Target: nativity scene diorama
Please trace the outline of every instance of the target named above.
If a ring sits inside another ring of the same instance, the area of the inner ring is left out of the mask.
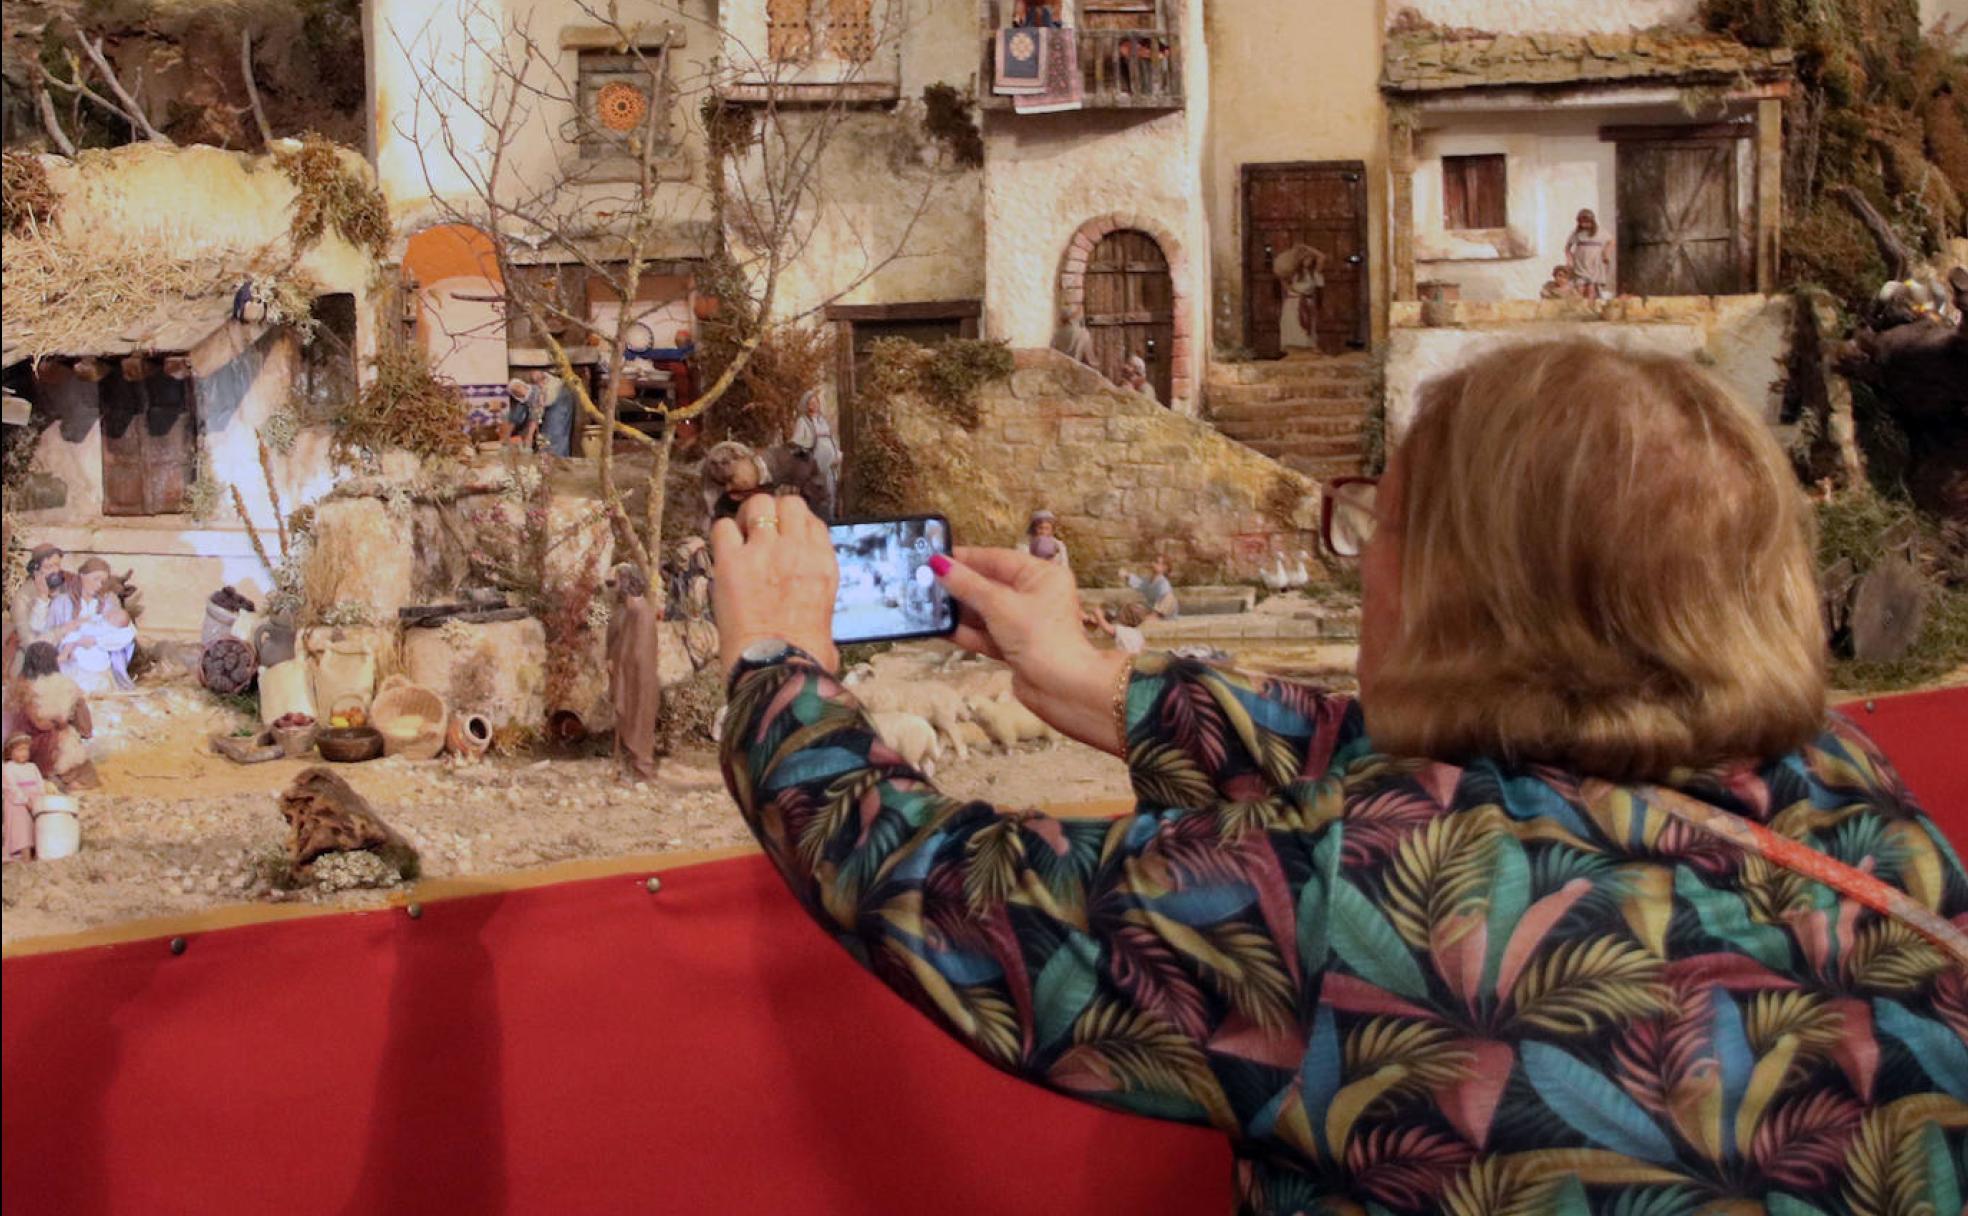
[[[934,0],[918,22],[865,2],[500,0],[484,24],[444,22],[408,0],[329,0],[346,21],[236,29],[199,2],[140,19],[93,11],[9,25],[6,82],[6,856],[152,876],[149,913],[233,898],[334,901],[406,884],[406,866],[335,858],[412,849],[426,876],[517,869],[576,856],[736,844],[712,753],[722,705],[716,530],[785,497],[828,524],[940,518],[938,544],[1009,548],[1071,573],[1081,628],[1097,647],[1350,683],[1361,624],[1354,556],[1320,551],[1334,490],[1379,473],[1437,379],[1503,344],[1565,336],[1690,358],[1727,384],[1784,444],[1826,519],[1825,622],[1855,681],[1932,681],[1957,667],[1968,437],[1960,410],[1968,268],[1958,23],[1893,8],[1894,50],[1820,45],[1777,4],[1664,0],[1607,6],[1443,0],[1333,12],[1263,0],[1248,15],[1208,0]],[[1124,796],[1121,769],[1017,716],[1005,668],[915,636],[843,655],[893,743],[968,788]],[[102,916],[59,867],[7,867],[8,934],[63,931]],[[914,549],[853,586],[862,615],[935,627]],[[196,74],[163,67],[223,46]],[[370,842],[308,853],[298,840]]]

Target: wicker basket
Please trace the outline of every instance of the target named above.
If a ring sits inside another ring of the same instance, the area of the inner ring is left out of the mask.
[[[271,736],[288,758],[302,758],[314,749],[320,728],[317,723],[311,722],[305,726],[275,727],[270,728]]]
[[[412,760],[434,759],[445,745],[448,710],[445,700],[434,691],[413,683],[400,674],[387,678],[371,705],[370,723],[383,734],[386,754]]]

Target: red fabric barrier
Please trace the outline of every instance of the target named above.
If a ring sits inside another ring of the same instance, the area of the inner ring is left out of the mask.
[[[1877,741],[1922,806],[1961,852],[1968,844],[1968,686],[1887,697],[1841,705],[1839,709]]]
[[[967,1053],[862,971],[803,914],[762,857],[671,869],[655,896],[630,876],[434,902],[416,920],[396,909],[195,934],[177,958],[162,940],[12,959],[0,971],[0,1058],[5,1059],[0,1204],[9,1214],[478,1213],[1197,1213],[1229,1208],[1229,1149],[1216,1134],[1099,1111],[1010,1079]]]
[[[1108,1114],[1011,1080],[960,1049],[848,960],[798,909],[761,857],[669,870],[656,896],[630,876],[435,902],[415,921],[398,909],[196,934],[178,958],[160,940],[8,960],[0,971],[1,1204],[8,1213],[474,1213],[1027,1213],[1190,1213],[1228,1210],[1229,1153],[1215,1134]],[[1954,841],[1968,842],[1968,689],[1845,706],[1880,742]]]

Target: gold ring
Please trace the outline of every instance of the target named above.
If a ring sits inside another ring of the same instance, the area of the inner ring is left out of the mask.
[[[778,522],[777,518],[772,516],[761,517],[754,521],[753,528],[771,527],[776,529]]]

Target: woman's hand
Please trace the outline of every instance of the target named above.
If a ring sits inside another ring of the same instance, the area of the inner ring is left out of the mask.
[[[961,605],[960,623],[953,640],[967,650],[1004,660],[1013,670],[1015,694],[1028,708],[1063,733],[1095,747],[1118,753],[1123,747],[1113,701],[1129,656],[1095,649],[1084,633],[1082,610],[1070,569],[1011,550],[962,548],[954,563],[940,557],[931,561],[947,590]]]
[[[724,669],[729,672],[749,645],[762,639],[779,638],[809,653],[830,670],[839,670],[839,656],[831,638],[832,614],[839,581],[838,566],[825,526],[797,496],[776,497],[758,492],[744,500],[736,521],[726,518],[713,525],[710,538],[713,566],[713,607]]]

